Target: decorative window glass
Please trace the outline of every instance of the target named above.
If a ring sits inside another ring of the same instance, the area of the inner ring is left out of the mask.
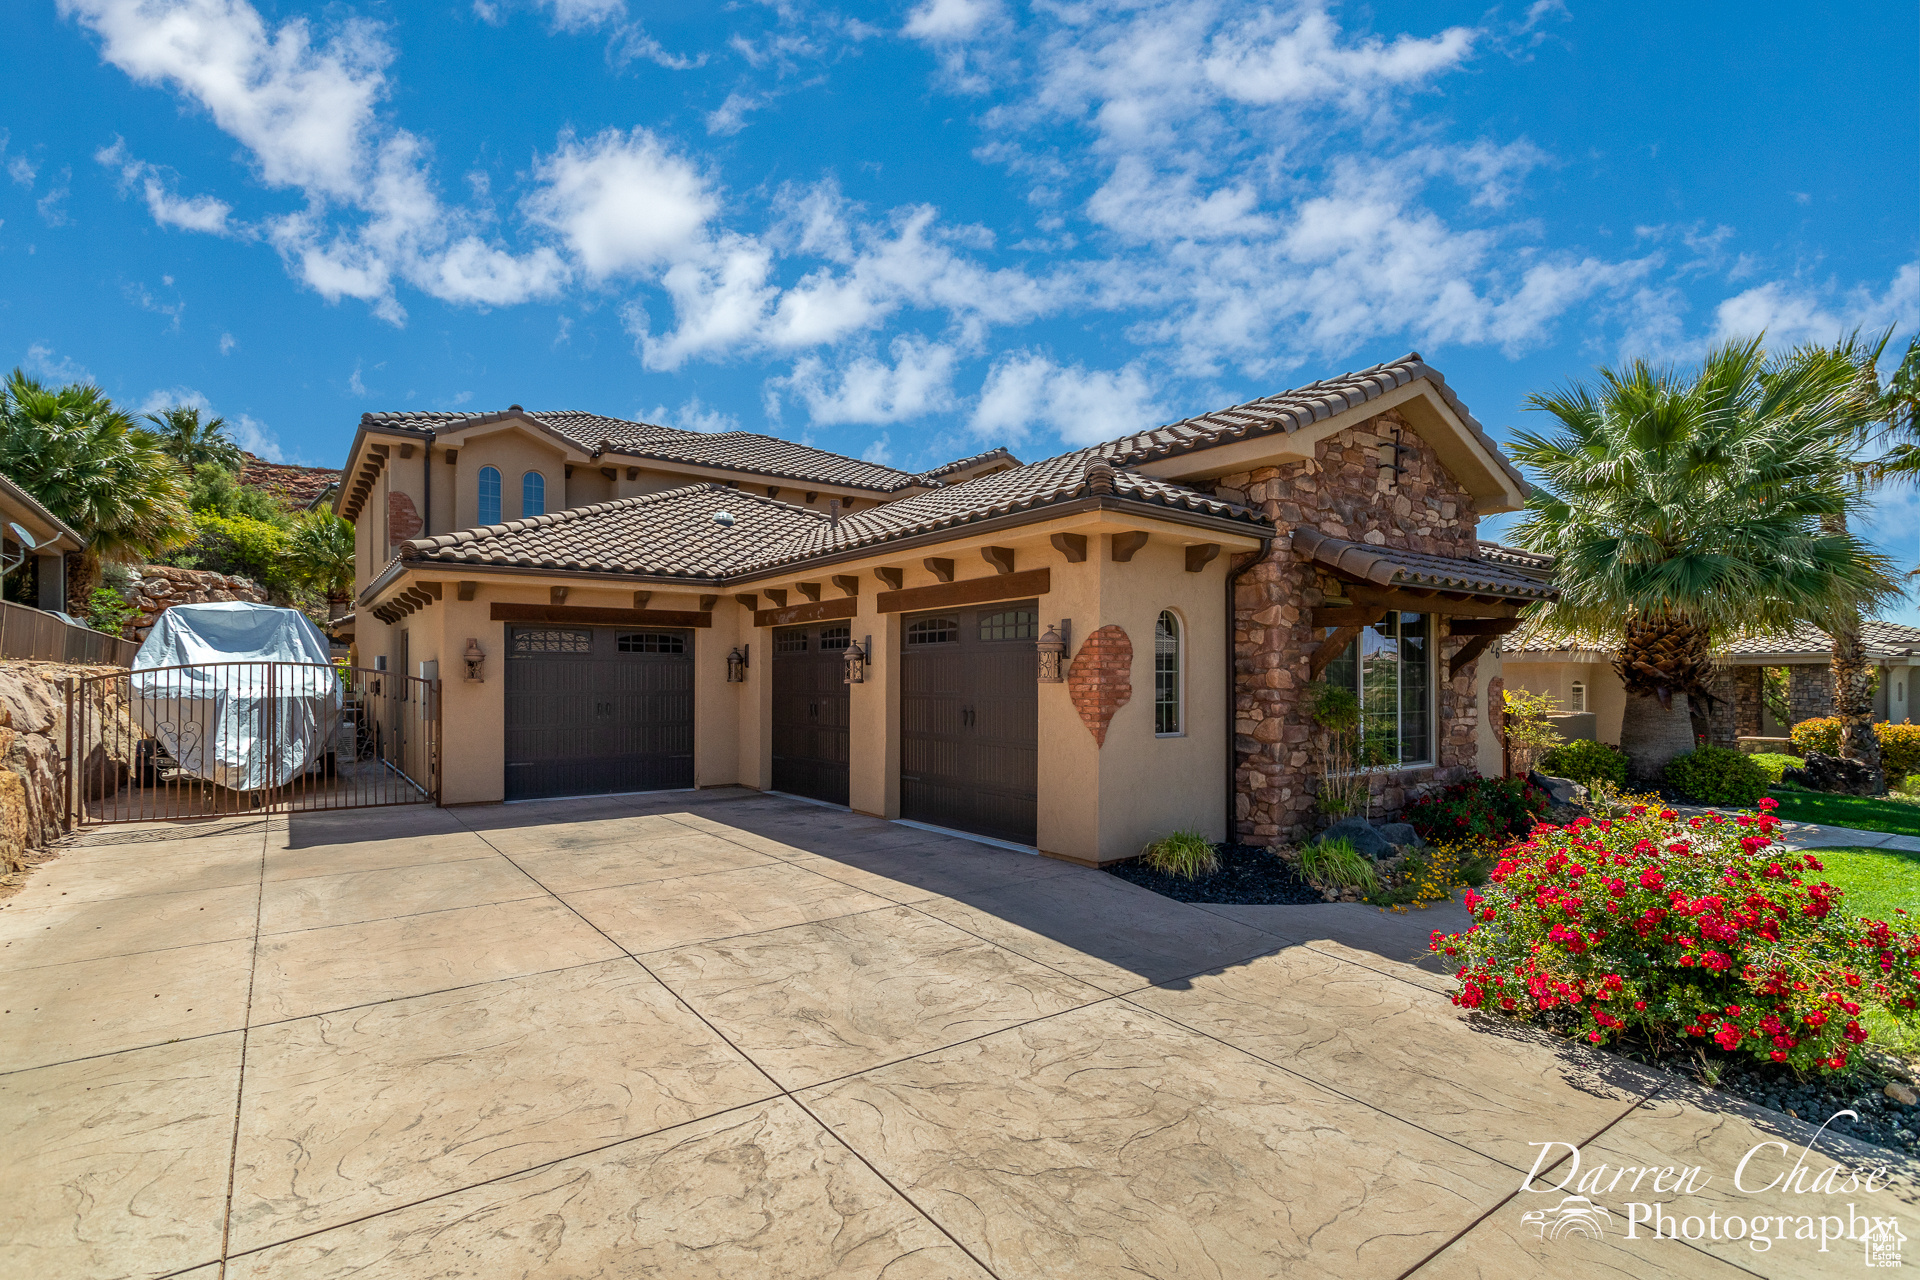
[[[484,526],[499,524],[502,520],[502,487],[501,474],[497,468],[488,465],[480,470],[478,480],[477,525]]]
[[[809,645],[809,635],[804,629],[775,633],[775,653],[791,653],[808,651]]]
[[[1018,640],[1038,640],[1037,609],[1014,609],[988,615],[982,615],[979,620],[979,638],[983,641]]]
[[[821,651],[843,651],[848,648],[851,638],[850,627],[839,627],[823,628],[820,634],[819,647]]]
[[[1571,685],[1569,701],[1571,713],[1583,713],[1587,710],[1586,703],[1586,687],[1583,681],[1574,681]]]
[[[1432,660],[1430,615],[1398,612],[1362,632],[1343,654],[1328,665],[1323,677],[1330,683],[1354,690],[1360,706],[1360,761],[1364,767],[1403,767],[1432,762]]]
[[[680,654],[685,652],[684,637],[671,633],[641,632],[637,633],[622,633],[618,635],[617,650],[623,653],[653,653]]]
[[[526,519],[546,514],[544,475],[536,471],[529,471],[523,476],[522,511],[522,518]]]
[[[910,623],[906,630],[905,642],[909,645],[917,645],[939,643],[953,643],[958,641],[959,628],[956,622],[949,618],[924,619]]]
[[[1181,700],[1181,639],[1179,621],[1171,612],[1163,611],[1156,622],[1154,658],[1155,700],[1155,733],[1162,735],[1178,735],[1183,731]]]
[[[535,630],[518,630],[513,634],[513,654],[590,654],[593,648],[591,631],[571,629],[539,629]]]

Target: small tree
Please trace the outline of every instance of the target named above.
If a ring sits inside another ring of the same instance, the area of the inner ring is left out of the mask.
[[[1371,799],[1371,781],[1360,769],[1360,710],[1357,698],[1351,689],[1322,682],[1309,686],[1310,716],[1317,729],[1314,740],[1321,775],[1316,804],[1323,813],[1336,820],[1355,814],[1366,815]]]
[[[123,637],[127,624],[139,613],[117,589],[104,585],[95,588],[91,593],[85,611],[85,620],[91,628],[116,637]]]
[[[296,572],[303,581],[326,595],[330,620],[336,620],[344,614],[355,580],[355,530],[352,523],[328,511],[317,510],[308,513],[294,526],[288,548]]]
[[[1530,773],[1541,756],[1564,742],[1563,737],[1552,727],[1549,718],[1557,709],[1551,695],[1508,689],[1503,692],[1508,753],[1513,775],[1524,778]]]

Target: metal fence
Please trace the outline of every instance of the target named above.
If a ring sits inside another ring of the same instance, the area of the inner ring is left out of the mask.
[[[0,600],[0,658],[28,659],[77,664],[129,667],[140,645],[86,627],[71,625],[52,613]]]
[[[67,680],[65,825],[149,821],[435,803],[439,801],[439,681],[362,668],[278,662],[236,662],[127,671]]]

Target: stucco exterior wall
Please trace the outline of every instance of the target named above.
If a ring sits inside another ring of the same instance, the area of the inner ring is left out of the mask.
[[[565,452],[559,445],[517,428],[504,428],[498,432],[466,439],[457,449],[455,466],[447,467],[443,460],[435,462],[435,471],[452,473],[449,485],[453,493],[451,524],[443,524],[441,495],[436,490],[435,531],[442,532],[479,526],[478,481],[481,468],[491,465],[501,472],[501,520],[508,521],[522,518],[522,478],[527,471],[539,471],[546,479],[547,510],[560,510],[566,507]]]
[[[1608,661],[1537,660],[1528,655],[1516,655],[1501,660],[1506,689],[1551,695],[1562,713],[1572,709],[1572,685],[1578,680],[1586,685],[1586,710],[1595,715],[1596,740],[1615,745],[1619,743],[1626,696],[1623,684]]]
[[[1342,591],[1340,583],[1291,551],[1283,537],[1269,557],[1243,574],[1236,592],[1236,804],[1243,838],[1260,844],[1301,838],[1318,828],[1310,721],[1305,706],[1312,651],[1328,632],[1311,626],[1311,610]],[[1438,555],[1474,556],[1477,524],[1474,502],[1400,413],[1390,410],[1322,439],[1311,457],[1220,477],[1218,495],[1257,507],[1284,533],[1305,524],[1337,538]],[[1436,760],[1429,767],[1385,770],[1375,774],[1375,817],[1396,812],[1419,783],[1452,781],[1474,769],[1481,755],[1478,729],[1484,685],[1469,668],[1452,681],[1446,678],[1446,661],[1464,642],[1448,638],[1436,647]],[[1381,473],[1380,449],[1394,442],[1397,427],[1402,471],[1390,480]]]

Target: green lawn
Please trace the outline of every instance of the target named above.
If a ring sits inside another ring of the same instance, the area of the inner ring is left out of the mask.
[[[1863,916],[1895,922],[1895,928],[1911,928],[1915,913],[1920,915],[1920,854],[1862,847],[1807,850],[1826,867],[1818,876],[1845,891],[1838,910],[1849,916]],[[1881,1016],[1870,1020],[1867,1026],[1877,1045],[1909,1058],[1920,1054],[1920,1033],[1904,1028]],[[1914,914],[1897,918],[1896,907]]]
[[[1858,797],[1773,788],[1769,793],[1778,803],[1777,816],[1785,820],[1831,825],[1920,837],[1920,802],[1884,797]]]

